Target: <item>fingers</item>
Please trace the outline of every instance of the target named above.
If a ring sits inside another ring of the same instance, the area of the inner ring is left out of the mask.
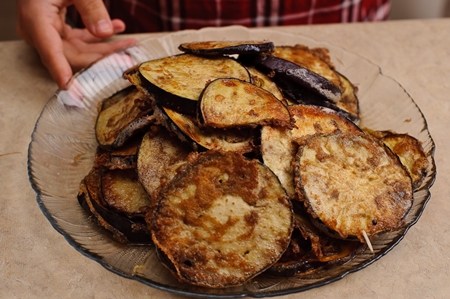
[[[64,42],[65,54],[72,67],[74,71],[78,71],[88,66],[94,62],[107,55],[119,50],[127,47],[135,43],[137,40],[130,38],[128,39],[121,40],[114,42],[108,43],[104,42],[96,43],[86,43],[82,40],[78,39],[72,39]]]
[[[73,73],[71,69],[78,70],[83,68],[104,56],[134,43],[135,39],[126,39],[110,43],[102,42],[102,38],[109,37],[114,34],[125,31],[125,24],[119,20],[111,20],[101,0],[17,0],[17,29],[20,36],[36,49],[44,65],[60,88],[65,89]],[[64,17],[65,8],[71,3],[75,4],[81,15],[87,29],[81,30],[76,30],[65,24]]]
[[[71,30],[71,34],[70,34],[72,38],[77,38],[81,39],[86,42],[99,42],[103,39],[97,37],[93,35],[88,31],[84,29],[74,29],[69,26],[66,26],[66,31]],[[115,19],[112,22],[114,34],[122,33],[125,29],[125,25],[121,20]]]
[[[107,10],[102,0],[74,0],[73,2],[80,15],[82,19],[84,24],[91,34],[97,37],[102,38],[108,37],[114,34],[114,28],[113,23],[110,18]]]
[[[36,0],[32,1],[26,0],[17,0],[17,30],[20,36],[37,50],[42,62],[49,72],[59,87],[64,87],[72,75],[72,71],[69,63],[65,57],[62,43],[61,34],[64,23],[61,17],[61,7],[49,1],[42,1]]]
[[[70,79],[73,73],[70,64],[65,55],[63,43],[59,34],[56,30],[51,29],[46,31],[40,31],[33,39],[33,43],[40,56],[42,62],[47,69],[54,80],[57,83],[58,87],[64,89],[67,83]],[[49,48],[48,45],[53,45]]]

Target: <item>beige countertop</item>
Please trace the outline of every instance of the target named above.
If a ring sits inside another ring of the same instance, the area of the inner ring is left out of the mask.
[[[333,283],[298,294],[286,295],[279,298],[297,298],[304,296],[310,299],[327,298],[448,298],[450,291],[450,187],[450,143],[449,139],[450,117],[449,81],[450,67],[450,19],[395,21],[383,23],[290,27],[276,29],[328,41],[349,51],[357,53],[380,66],[384,74],[398,81],[407,91],[419,106],[428,122],[428,126],[436,145],[435,159],[438,173],[436,181],[431,190],[431,199],[419,221],[408,232],[403,240],[393,250],[370,266]],[[27,150],[35,123],[46,102],[56,90],[56,86],[52,81],[33,50],[20,40],[0,43],[0,179],[0,298],[181,298],[181,296],[164,292],[114,274],[78,252],[52,227],[37,205],[35,193],[29,183],[27,169]]]

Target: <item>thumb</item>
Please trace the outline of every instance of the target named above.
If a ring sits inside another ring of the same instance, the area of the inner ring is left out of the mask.
[[[108,12],[102,0],[73,0],[74,4],[80,15],[86,28],[87,28],[90,33],[97,37],[101,38],[108,37],[114,34],[114,29]]]

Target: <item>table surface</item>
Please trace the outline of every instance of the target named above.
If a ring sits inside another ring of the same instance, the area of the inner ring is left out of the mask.
[[[281,27],[273,29],[311,37],[330,42],[352,52],[357,53],[380,66],[384,74],[395,79],[405,88],[423,112],[436,145],[435,159],[437,167],[437,179],[431,190],[431,199],[419,221],[408,232],[403,240],[388,254],[373,264],[336,282],[298,294],[286,295],[279,298],[297,298],[301,295],[310,299],[327,298],[447,298],[450,293],[450,189],[448,185],[450,178],[450,145],[448,129],[450,125],[450,79],[450,19],[393,21],[381,23],[371,23]],[[36,195],[29,183],[27,171],[27,150],[35,123],[45,103],[55,93],[56,87],[34,51],[22,41],[1,42],[0,45],[0,180],[0,298],[182,298],[181,296],[164,292],[114,274],[78,252],[52,227],[39,208],[36,202]],[[137,35],[138,40],[148,35]]]

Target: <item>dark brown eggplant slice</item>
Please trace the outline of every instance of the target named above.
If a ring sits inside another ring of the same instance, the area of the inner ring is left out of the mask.
[[[300,147],[294,164],[295,168],[295,179],[296,191],[310,214],[342,238],[355,237],[365,244],[364,234],[370,237],[399,228],[402,224],[403,219],[412,205],[412,183],[408,173],[397,157],[380,141],[367,134],[350,132],[344,133],[337,133],[313,136],[305,141]]]
[[[143,219],[138,217],[130,218],[112,209],[107,207],[102,198],[101,183],[101,178],[106,169],[102,168],[93,168],[88,175],[84,178],[80,184],[80,190],[78,196],[78,200],[83,209],[87,212],[92,215],[95,221],[99,226],[104,228],[111,233],[113,238],[117,241],[124,244],[150,244],[152,243],[148,227]]]
[[[199,102],[199,110],[198,117],[201,124],[209,127],[220,128],[255,127],[262,125],[269,125],[283,127],[291,127],[291,122],[290,115],[286,106],[271,93],[251,83],[236,79],[229,78],[227,79],[217,79],[209,83],[202,93]]]
[[[111,150],[106,150],[98,146],[95,157],[94,164],[98,167],[104,167],[112,170],[115,169],[135,169],[137,162],[137,149],[139,144],[142,137],[139,138],[135,137],[128,141],[121,147],[117,149]]]
[[[290,245],[281,258],[266,273],[271,275],[287,277],[309,275],[315,272],[332,268],[349,261],[359,252],[363,249],[363,245],[358,242],[355,242],[332,238],[319,230],[311,223],[310,218],[305,211],[301,210],[295,209],[294,231],[293,232]]]
[[[176,277],[180,280],[196,285],[215,288],[241,285],[264,270],[277,261],[288,246],[293,226],[292,206],[276,176],[266,167],[257,160],[249,160],[234,152],[209,151],[192,155],[174,178],[159,193],[157,212],[148,220],[151,226],[152,238],[156,246],[164,253],[176,270]]]
[[[186,159],[191,150],[188,145],[169,132],[162,126],[152,126],[150,130],[145,134],[139,147],[137,165],[137,174],[142,185],[150,196],[151,205],[149,209],[153,210],[156,206],[156,198],[160,188],[171,180],[175,175],[179,166],[186,163]]]
[[[140,80],[133,80],[139,83],[149,94],[153,95],[158,104],[175,111],[185,114],[195,116],[197,112],[197,102],[201,93],[208,82],[218,78],[236,78],[245,81],[250,81],[251,78],[246,68],[234,59],[227,57],[202,57],[189,54],[179,54],[181,55],[172,56],[145,62],[139,65],[138,69]]]
[[[201,55],[221,55],[244,54],[249,54],[266,53],[274,51],[274,46],[273,42],[267,41],[205,41],[203,42],[196,42],[184,43],[179,46],[179,50],[183,52],[192,54]]]
[[[157,108],[158,114],[160,115],[159,119],[168,130],[176,134],[180,140],[184,141],[190,144],[193,150],[198,151],[213,149],[220,149],[226,151],[234,151],[242,153],[248,153],[254,151],[255,148],[254,143],[255,129],[222,129],[208,128],[200,125],[196,117],[181,114],[167,108],[161,108]]]
[[[119,93],[120,96],[114,95],[112,100],[107,99],[105,104],[102,105],[104,109],[99,112],[95,127],[95,132],[97,140],[100,146],[106,149],[114,149],[120,147],[129,139],[140,132],[152,122],[152,118],[148,116],[153,112],[151,100],[142,92],[133,86]]]
[[[298,105],[294,106],[289,106],[288,109],[294,124],[292,129],[264,126],[261,131],[261,154],[264,162],[279,178],[284,187],[292,199],[296,198],[296,194],[294,186],[294,169],[292,165],[297,152],[298,144],[310,137],[319,134],[328,134],[336,131],[345,132],[351,131],[356,132],[361,131],[354,123],[341,116],[333,110],[317,106],[303,105]]]
[[[269,55],[258,55],[253,58],[252,63],[255,67],[273,79],[275,83],[280,84],[280,88],[286,88],[292,85],[295,86],[300,86],[313,96],[314,94],[317,98],[321,98],[325,101],[328,101],[332,103],[335,103],[339,101],[341,97],[341,92],[340,87],[336,85],[327,79],[308,69],[282,58]]]

